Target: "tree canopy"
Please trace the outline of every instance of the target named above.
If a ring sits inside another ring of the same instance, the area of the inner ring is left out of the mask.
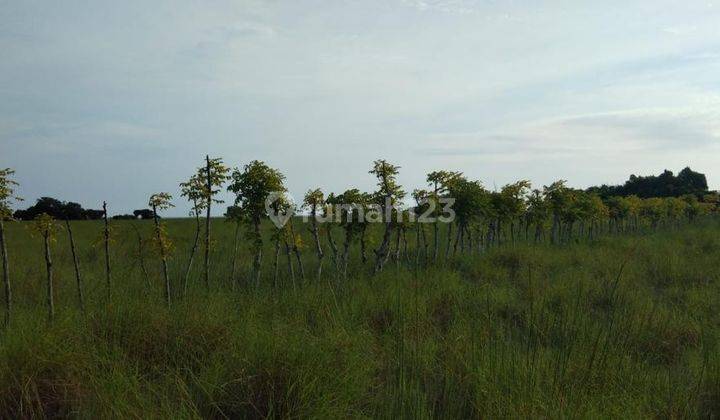
[[[631,175],[627,181],[622,185],[604,185],[589,188],[587,192],[592,192],[596,193],[603,198],[607,198],[613,196],[621,196],[625,197],[633,195],[641,198],[662,197],[679,197],[685,195],[694,195],[698,197],[702,197],[708,193],[708,188],[706,176],[702,173],[696,172],[686,167],[675,176],[672,171],[666,170],[660,175],[641,176]]]

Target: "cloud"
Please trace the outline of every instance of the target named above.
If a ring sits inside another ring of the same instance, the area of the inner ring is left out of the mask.
[[[530,123],[519,129],[496,133],[475,132],[439,133],[429,136],[428,141],[414,151],[418,154],[429,154],[440,156],[472,155],[482,159],[520,159],[528,161],[561,156],[570,156],[588,153],[603,155],[614,155],[623,153],[650,152],[656,150],[665,152],[672,151],[702,150],[708,147],[720,147],[720,110],[710,111],[696,111],[685,109],[649,109],[578,115]]]

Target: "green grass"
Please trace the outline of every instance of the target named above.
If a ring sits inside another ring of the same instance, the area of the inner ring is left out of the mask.
[[[265,275],[261,287],[229,288],[232,226],[216,220],[211,290],[204,289],[197,263],[188,297],[174,296],[171,309],[164,306],[159,258],[147,253],[152,283],[148,290],[137,264],[135,235],[128,222],[114,222],[112,298],[106,299],[102,247],[91,245],[101,237],[101,225],[95,222],[74,223],[86,285],[87,313],[77,310],[74,279],[66,234],[61,231],[53,248],[56,263],[57,317],[51,325],[46,318],[42,246],[20,222],[9,225],[8,241],[16,308],[11,326],[0,335],[0,418],[72,416],[83,418],[113,417],[234,418],[291,417],[331,418],[506,417],[716,417],[720,415],[720,314],[716,308],[720,297],[720,225],[714,222],[643,236],[604,237],[597,242],[558,247],[521,245],[494,249],[483,255],[460,256],[435,268],[414,270],[389,264],[382,274],[373,278],[358,266],[357,254],[348,280],[334,279],[329,268],[321,281],[311,279],[294,291],[285,275],[283,288],[272,289],[270,244],[264,257]],[[178,286],[193,233],[191,220],[170,220],[169,233],[176,245],[170,265],[175,290]],[[240,279],[249,277],[250,251],[242,247]],[[312,249],[304,250],[308,274],[314,273]],[[140,223],[146,236],[152,226]]]

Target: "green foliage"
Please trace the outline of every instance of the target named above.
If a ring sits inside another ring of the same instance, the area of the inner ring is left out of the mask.
[[[190,216],[199,216],[207,206],[207,180],[200,177],[203,175],[199,171],[188,179],[189,180],[180,184],[181,192],[181,196],[186,197],[192,204],[190,212]]]
[[[3,219],[10,218],[12,214],[11,205],[13,201],[21,201],[22,199],[15,195],[15,187],[19,184],[13,180],[14,171],[8,167],[4,169],[0,169],[0,218]]]
[[[610,418],[712,418],[720,409],[720,315],[715,309],[720,286],[720,225],[714,220],[703,220],[682,230],[662,230],[653,235],[604,237],[595,242],[565,247],[517,245],[452,259],[443,267],[387,271],[374,278],[354,270],[343,286],[329,287],[327,282],[313,282],[293,290],[267,287],[230,291],[228,286],[208,290],[192,284],[187,296],[167,308],[159,297],[160,290],[147,289],[142,274],[132,261],[116,265],[124,287],[107,302],[102,288],[89,287],[85,315],[74,304],[74,289],[68,256],[57,251],[57,319],[49,325],[38,306],[43,294],[41,272],[37,268],[38,238],[30,238],[19,224],[11,224],[8,234],[18,250],[13,253],[13,277],[17,279],[16,318],[0,339],[0,417],[167,418],[552,418],[575,417]],[[102,226],[97,222],[72,222],[88,278],[102,278],[103,269],[97,252],[86,245]],[[117,221],[118,239],[113,258],[134,254],[136,243],[132,225],[150,232],[150,223]],[[183,247],[193,235],[193,220],[167,220],[168,233]],[[216,260],[229,262],[233,230],[217,228]],[[230,264],[217,264],[213,275],[224,278]],[[276,230],[268,224],[263,232]]]
[[[162,192],[151,195],[149,199],[148,204],[155,212],[165,210],[175,206],[171,202],[173,196],[166,192]]]
[[[253,221],[258,221],[267,216],[265,201],[271,193],[281,193],[286,192],[284,181],[285,177],[277,170],[269,167],[263,162],[255,160],[245,166],[243,170],[236,169],[232,172],[230,184],[227,189],[236,195],[235,201],[235,205],[248,215],[249,219]]]
[[[187,182],[188,194],[182,194],[190,199],[189,193],[195,193],[196,189],[204,200],[205,204],[203,208],[207,208],[207,203],[209,202],[221,204],[224,201],[214,198],[221,190],[221,188],[230,178],[230,169],[224,165],[222,158],[209,158],[209,171],[207,163],[197,169],[197,173]]]
[[[53,217],[44,213],[37,216],[32,223],[32,227],[33,231],[43,237],[47,237],[49,240],[53,241],[55,240],[56,232],[60,229],[60,225],[58,225]]]
[[[384,159],[373,161],[373,168],[368,172],[377,178],[377,183],[378,189],[375,194],[375,199],[377,203],[384,208],[386,200],[389,200],[390,204],[394,206],[400,202],[405,196],[405,192],[399,184],[397,180],[397,176],[401,167],[390,164]]]

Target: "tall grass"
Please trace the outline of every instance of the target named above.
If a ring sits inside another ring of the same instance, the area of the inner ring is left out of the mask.
[[[239,254],[238,274],[247,287],[231,289],[233,225],[214,220],[210,291],[204,287],[202,264],[192,269],[187,296],[178,296],[171,309],[164,305],[160,257],[148,253],[144,259],[151,282],[147,284],[137,257],[137,237],[129,222],[114,222],[116,239],[111,249],[114,282],[112,300],[105,299],[102,224],[76,221],[73,228],[85,286],[85,314],[78,308],[72,256],[67,246],[54,245],[56,317],[51,325],[44,315],[44,271],[41,240],[30,237],[21,223],[10,224],[7,234],[15,296],[14,321],[0,336],[0,418],[71,416],[85,418],[110,417],[258,418],[271,417],[355,418],[502,417],[717,417],[720,413],[720,313],[716,310],[720,289],[720,225],[714,222],[645,236],[606,237],[594,242],[560,247],[519,245],[493,249],[482,255],[458,255],[441,265],[427,268],[389,265],[378,277],[365,274],[355,254],[347,280],[328,272],[293,289],[286,278],[284,287],[273,288],[269,265],[259,288],[251,282],[251,250],[246,246]],[[171,278],[181,283],[194,233],[192,220],[168,220],[168,232],[177,246],[170,263]],[[303,253],[309,268],[318,260],[309,248]],[[137,224],[145,238],[152,234],[151,223]]]

